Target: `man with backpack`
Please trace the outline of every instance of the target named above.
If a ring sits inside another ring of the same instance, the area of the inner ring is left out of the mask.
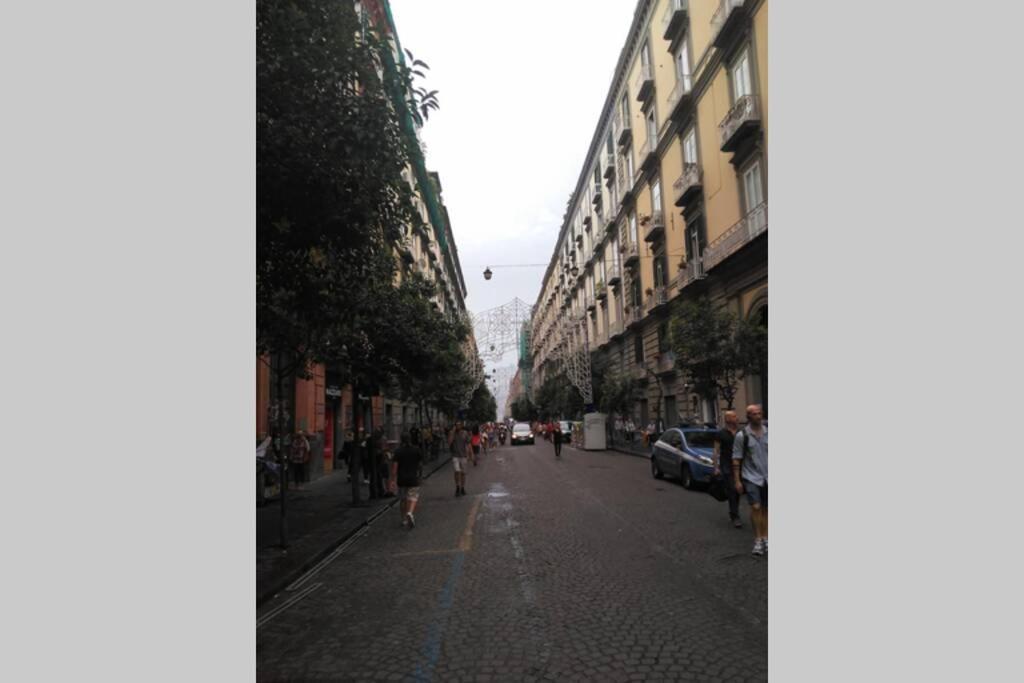
[[[739,513],[739,494],[734,486],[733,463],[733,455],[735,444],[735,438],[738,428],[738,418],[735,411],[729,410],[723,414],[724,426],[715,436],[714,476],[722,478],[726,491],[731,522],[735,528],[742,528]]]
[[[752,551],[752,555],[764,555],[767,551],[768,465],[768,436],[767,429],[763,424],[762,406],[754,404],[747,407],[747,426],[736,435],[732,457],[734,485],[738,495],[745,492],[751,507],[751,522],[754,529],[755,543]]]

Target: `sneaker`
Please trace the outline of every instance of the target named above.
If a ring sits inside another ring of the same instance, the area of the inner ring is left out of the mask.
[[[734,518],[732,521],[733,527],[739,529],[743,528],[743,526],[742,521],[738,518]]]
[[[765,554],[765,550],[761,539],[757,539],[753,547],[752,551],[752,555],[761,556]]]
[[[461,494],[461,490],[458,486],[457,488],[456,486],[455,497],[459,497]]]
[[[412,512],[408,512],[410,513],[406,513],[406,518],[409,528],[411,529],[415,527],[415,520]]]

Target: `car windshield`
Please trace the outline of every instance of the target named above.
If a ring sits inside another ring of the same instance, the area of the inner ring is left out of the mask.
[[[709,431],[686,431],[684,435],[688,446],[695,448],[714,448],[715,432]]]
[[[530,427],[526,424],[521,423],[515,425],[513,429],[514,433],[526,433],[530,432]]]

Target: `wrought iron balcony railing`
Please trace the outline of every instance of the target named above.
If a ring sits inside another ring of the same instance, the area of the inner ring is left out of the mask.
[[[631,121],[628,114],[624,114],[620,109],[617,114],[616,125],[616,129],[618,132],[617,141],[620,146],[626,144],[632,137]]]
[[[622,243],[622,245],[619,250],[623,257],[623,264],[628,267],[638,262],[639,260],[639,249],[637,244],[632,242]]]
[[[640,70],[635,81],[634,86],[637,91],[637,100],[644,102],[648,100],[653,92],[654,88],[653,72],[650,63],[645,64],[641,64]]]
[[[702,187],[702,172],[700,167],[697,163],[689,162],[685,162],[683,166],[683,171],[679,178],[673,183],[674,197],[674,206],[684,206]]]
[[[728,230],[706,247],[703,258],[704,269],[710,270],[758,236],[767,230],[767,203],[763,202],[753,209],[742,219],[732,226]]]
[[[611,263],[607,268],[608,284],[613,287],[615,287],[621,283],[621,270],[620,265],[617,260]]]
[[[743,0],[720,0],[719,7],[710,21],[712,38],[711,42],[713,46],[720,49],[725,47],[736,32],[735,30],[742,21],[742,12],[738,11],[743,7]]]
[[[662,23],[663,39],[669,41],[676,37],[680,30],[685,24],[686,16],[688,9],[688,0],[671,0],[668,5],[662,19]]]
[[[719,126],[720,135],[721,151],[728,152],[734,150],[747,134],[758,129],[761,123],[761,116],[758,99],[755,95],[745,95],[737,100]]]
[[[665,224],[663,211],[659,210],[653,210],[650,218],[644,228],[644,240],[648,242],[652,242],[664,236]]]
[[[691,99],[693,82],[691,74],[679,74],[675,85],[668,98],[668,109],[671,117],[676,113],[677,107]]]

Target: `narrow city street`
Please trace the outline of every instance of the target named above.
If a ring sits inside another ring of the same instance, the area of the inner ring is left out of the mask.
[[[750,556],[751,534],[744,503],[745,529],[730,526],[726,506],[701,491],[686,491],[677,481],[653,479],[646,459],[614,452],[584,452],[567,446],[558,460],[550,444],[540,439],[534,446],[506,446],[490,453],[467,475],[467,496],[455,498],[450,464],[424,482],[413,531],[401,528],[397,505],[334,555],[261,608],[257,628],[257,664],[259,681],[353,681],[650,680],[767,681],[767,559]]]

